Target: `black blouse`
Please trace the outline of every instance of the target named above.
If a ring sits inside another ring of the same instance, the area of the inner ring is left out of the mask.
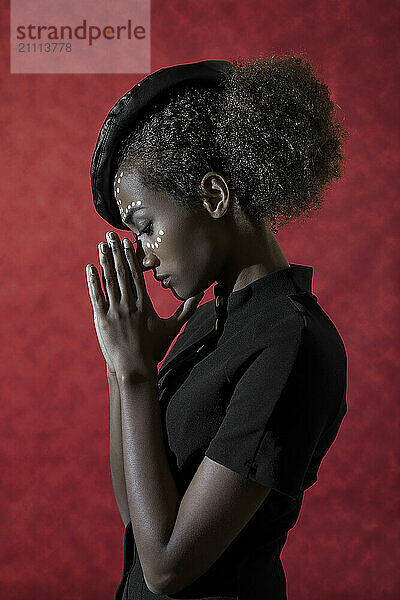
[[[206,456],[251,480],[272,488],[262,505],[226,550],[201,577],[181,591],[167,596],[154,594],[146,586],[134,540],[131,522],[125,528],[123,574],[113,600],[182,598],[261,600],[286,600],[286,580],[280,557],[288,532],[297,522],[305,490],[317,481],[317,473],[323,458],[334,441],[346,411],[347,355],[340,335],[312,292],[312,267],[290,263],[289,267],[265,275],[238,291],[230,292],[217,283],[214,287],[214,299],[199,306],[177,338],[158,373],[159,395],[166,453],[178,489],[183,496],[202,459]]]

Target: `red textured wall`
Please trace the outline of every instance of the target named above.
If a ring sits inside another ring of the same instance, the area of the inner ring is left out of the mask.
[[[395,600],[399,588],[396,521],[399,489],[396,429],[399,374],[398,334],[399,314],[398,178],[398,42],[399,12],[395,2],[285,0],[281,2],[210,0],[188,2],[152,0],[152,70],[181,62],[286,51],[305,51],[331,89],[350,134],[345,148],[348,159],[345,174],[327,195],[324,209],[308,224],[293,224],[277,236],[289,261],[314,266],[314,292],[341,332],[349,355],[348,412],[337,439],[321,467],[318,481],[306,494],[300,518],[283,551],[289,600]],[[1,527],[0,596],[6,600],[58,599],[111,600],[122,571],[123,525],[113,496],[108,457],[109,409],[104,363],[95,335],[84,270],[86,263],[97,262],[97,245],[109,228],[93,209],[89,177],[90,158],[102,120],[115,101],[143,75],[72,75],[9,74],[9,5],[2,0],[1,53],[1,176],[1,369]],[[163,316],[169,315],[179,302],[146,273],[148,289]]]

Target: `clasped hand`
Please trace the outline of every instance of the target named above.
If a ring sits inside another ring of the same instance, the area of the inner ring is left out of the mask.
[[[99,343],[109,371],[118,374],[133,374],[145,377],[154,372],[184,323],[194,312],[204,293],[190,298],[183,302],[171,317],[165,319],[158,316],[147,292],[142,267],[132,243],[128,238],[124,238],[124,247],[115,231],[107,233],[109,244],[103,242],[99,244],[99,258],[101,266],[104,294],[101,287],[99,273],[93,264],[86,265],[86,273],[88,288],[94,314],[94,324]]]

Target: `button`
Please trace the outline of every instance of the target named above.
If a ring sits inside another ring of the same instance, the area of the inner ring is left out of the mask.
[[[218,327],[218,319],[217,317],[215,324],[215,329],[219,328]]]
[[[204,349],[205,344],[201,345],[197,350],[197,352],[201,351],[202,349],[203,347]]]
[[[218,295],[215,300],[215,305],[218,307],[220,303],[220,298]]]

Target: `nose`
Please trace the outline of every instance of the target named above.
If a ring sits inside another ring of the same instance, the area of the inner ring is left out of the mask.
[[[143,271],[147,271],[152,269],[160,264],[156,256],[152,252],[148,254],[144,253],[142,245],[139,240],[137,244],[137,248],[136,252],[139,263],[141,266]]]

